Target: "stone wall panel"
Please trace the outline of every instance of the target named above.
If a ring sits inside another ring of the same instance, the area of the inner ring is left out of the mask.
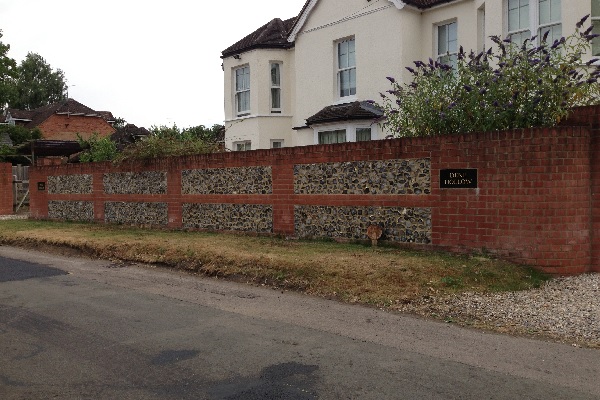
[[[364,207],[307,206],[295,206],[295,230],[298,237],[307,238],[321,238],[325,237],[363,240],[367,240],[367,230],[370,225],[380,225],[383,230],[382,240],[405,243],[414,243],[427,244],[431,243],[431,231],[432,227],[431,214],[431,209],[425,208]]]
[[[431,193],[431,159],[414,159],[398,160],[343,162],[316,164],[300,164],[294,166],[294,188],[295,194],[408,194],[425,195]]]
[[[273,233],[273,209],[271,205],[222,204],[194,204],[188,203],[183,205],[182,210],[182,217],[183,227],[187,229],[198,229],[220,231],[241,231],[246,232],[269,233]]]
[[[104,192],[107,194],[167,194],[167,173],[163,171],[146,171],[144,172],[108,173],[103,175]]]
[[[48,201],[48,217],[52,219],[75,221],[94,221],[94,203],[90,201]]]
[[[48,194],[93,194],[93,176],[90,174],[82,174],[78,175],[73,175],[48,176]]]
[[[225,168],[220,168],[189,170],[182,170],[182,194],[188,195],[205,194],[272,194],[272,169],[270,166],[266,167],[257,166],[255,167]]]
[[[139,202],[105,202],[105,222],[109,223],[124,224],[143,225],[166,226],[168,223],[168,203]]]

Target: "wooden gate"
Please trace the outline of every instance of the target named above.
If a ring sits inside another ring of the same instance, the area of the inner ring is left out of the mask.
[[[13,181],[13,205],[15,212],[18,212],[21,207],[25,205],[29,206],[29,167],[27,166],[18,165],[12,167]]]

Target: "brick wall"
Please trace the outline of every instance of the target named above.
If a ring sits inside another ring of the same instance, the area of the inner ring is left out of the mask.
[[[100,137],[111,135],[116,130],[101,117],[89,117],[73,115],[68,116],[66,115],[53,114],[45,121],[38,126],[42,133],[44,139],[53,140],[77,140],[77,132],[85,139],[89,138],[94,133],[98,133]]]
[[[9,163],[0,163],[0,215],[9,215],[13,213],[13,193],[12,184],[13,180],[12,171],[12,165]]]
[[[366,239],[366,229],[371,223],[383,226],[387,238],[427,248],[445,248],[457,251],[487,251],[518,262],[537,266],[550,273],[571,274],[600,270],[600,207],[598,200],[600,185],[600,139],[596,122],[600,119],[600,107],[579,109],[569,126],[464,135],[453,137],[413,138],[215,154],[156,160],[150,163],[115,166],[107,163],[38,167],[31,170],[31,213],[34,218],[92,219],[98,222],[116,222],[167,227],[247,231],[249,226],[256,225],[256,231],[295,237],[315,234],[350,239]],[[440,189],[440,171],[445,169],[477,169],[478,188],[464,189]],[[131,179],[131,190],[107,190],[109,182]],[[142,187],[158,187],[167,187],[147,194]],[[242,183],[239,191],[232,189],[237,176]],[[210,176],[212,186],[199,181],[204,176]],[[309,177],[300,177],[304,170],[313,171]],[[46,185],[46,190],[37,190],[38,181]],[[392,189],[402,181],[403,190]],[[307,191],[300,183],[311,186]],[[422,169],[416,174],[414,165]]]

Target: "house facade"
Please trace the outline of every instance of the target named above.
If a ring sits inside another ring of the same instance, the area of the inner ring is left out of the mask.
[[[111,113],[106,111],[96,111],[70,98],[65,100],[32,110],[7,109],[4,114],[4,123],[23,126],[29,129],[40,128],[43,140],[76,141],[78,133],[82,138],[87,139],[96,133],[101,137],[108,136],[114,133],[115,129],[112,125],[115,121]]]
[[[416,60],[432,59],[451,64],[455,61],[459,46],[477,51],[492,47],[491,35],[510,36],[519,43],[533,35],[550,31],[550,40],[570,34],[583,15],[592,14],[592,20],[597,26],[594,33],[600,33],[600,0],[345,0],[342,7],[339,0],[308,0],[296,18],[285,20],[275,19],[223,51],[222,55],[224,75],[226,147],[232,150],[245,150],[382,139],[388,134],[375,122],[382,112],[367,101],[379,99],[379,93],[390,88],[387,75],[410,83],[410,73],[404,69]],[[593,54],[600,54],[599,43],[594,43]]]

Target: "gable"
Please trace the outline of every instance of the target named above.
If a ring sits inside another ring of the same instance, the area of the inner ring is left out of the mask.
[[[336,3],[323,0],[307,0],[290,31],[288,42],[294,42],[299,33],[306,30],[316,29],[321,26],[336,24],[389,7],[389,3],[381,4],[378,2],[370,2],[366,7],[363,1],[357,1],[347,0],[342,8]],[[456,2],[462,0],[387,0],[400,10],[407,6],[422,10],[448,3]],[[325,18],[316,18],[316,21],[313,20],[313,12],[320,7],[325,9],[324,14]],[[311,24],[306,23],[310,18]]]

